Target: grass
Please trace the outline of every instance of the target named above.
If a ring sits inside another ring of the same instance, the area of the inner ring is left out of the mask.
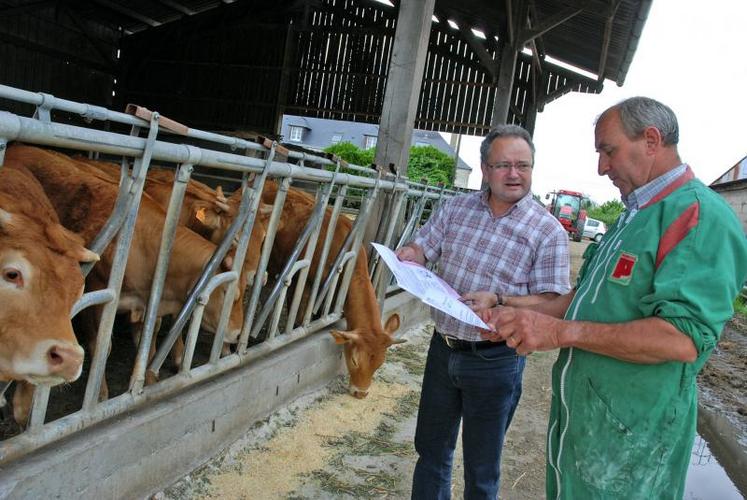
[[[312,473],[311,477],[318,482],[323,490],[329,493],[337,495],[346,494],[356,498],[377,498],[386,497],[397,493],[396,485],[398,480],[394,475],[381,472],[374,473],[366,470],[348,467],[348,470],[355,473],[358,477],[362,477],[364,481],[357,483],[352,483],[341,480],[333,473],[321,470]],[[301,497],[290,496],[289,498],[299,498]]]
[[[736,298],[734,302],[734,307],[735,313],[743,317],[739,319],[743,322],[747,319],[747,300],[740,295]]]
[[[411,416],[418,409],[419,391],[409,391],[397,399],[393,411],[384,415],[382,420],[371,433],[352,432],[339,436],[326,436],[322,445],[333,449],[335,453],[326,467],[312,472],[307,476],[317,483],[324,491],[334,495],[346,494],[356,498],[379,498],[399,495],[398,484],[402,478],[380,468],[364,469],[352,467],[345,459],[350,457],[411,456],[414,452],[412,444],[408,442],[404,443],[396,441],[397,423]],[[287,498],[292,499],[299,498],[295,492]]]
[[[391,349],[387,355],[387,362],[396,362],[402,364],[409,373],[415,376],[423,376],[425,365],[424,361],[425,355],[423,349],[428,347],[411,344],[403,344],[395,349]]]

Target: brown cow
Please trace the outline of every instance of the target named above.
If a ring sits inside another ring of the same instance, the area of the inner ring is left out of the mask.
[[[20,385],[14,396],[14,408],[28,414],[32,390],[28,384],[55,384],[74,381],[80,376],[84,354],[75,337],[70,319],[72,306],[82,294],[84,283],[78,262],[92,262],[98,260],[98,256],[84,247],[82,239],[60,225],[56,215],[41,186],[27,170],[7,158],[0,172],[0,380],[18,380]],[[26,394],[29,402],[15,404]]]
[[[238,191],[229,199],[225,198],[220,186],[215,190],[196,180],[190,179],[186,190],[182,208],[177,223],[190,229],[216,244],[220,243],[229,227],[238,213],[242,193]],[[252,284],[257,269],[266,232],[266,226],[272,207],[260,205],[248,245],[243,269],[247,276],[248,284]],[[169,204],[175,179],[175,171],[151,167],[147,175],[144,191],[166,211]],[[102,172],[108,180],[118,183],[120,178],[120,167],[112,163],[75,156],[80,168],[99,178]]]
[[[241,199],[241,190],[236,191],[228,200],[224,195],[220,186],[215,190],[192,178],[188,184],[179,222],[216,244],[220,243],[238,213]],[[256,273],[266,232],[266,227],[272,207],[260,203],[258,212],[251,232],[244,263],[244,271],[247,275],[248,283],[252,284]],[[166,210],[168,206],[175,177],[173,170],[155,169],[149,170],[144,190]],[[267,281],[265,276],[263,283]]]
[[[384,363],[387,347],[400,342],[391,335],[399,328],[400,322],[398,314],[392,314],[382,329],[379,308],[367,268],[367,254],[362,246],[358,253],[344,308],[348,331],[331,331],[337,344],[344,344],[345,359],[350,376],[349,389],[353,397],[362,398],[367,396],[375,371]],[[283,224],[279,226],[270,259],[270,265],[273,272],[279,272],[295,245],[297,239],[310,217],[315,204],[314,196],[292,187],[288,192],[282,212]],[[339,217],[328,259],[325,266],[325,274],[329,272],[335,258],[352,228],[352,223],[347,217]],[[332,211],[327,208],[311,267],[312,273],[317,269],[319,257]],[[263,192],[263,202],[272,203],[277,192],[277,183],[268,181]],[[312,279],[308,279],[300,310],[304,312]]]
[[[64,155],[41,149],[22,145],[12,145],[6,153],[6,157],[24,164],[42,184],[63,224],[90,242],[102,228],[113,208],[117,193],[116,186],[95,176],[81,173],[78,169],[77,162]],[[145,194],[141,201],[120,296],[119,309],[139,316],[147,304],[159,249],[164,221],[164,211]],[[177,313],[181,308],[188,293],[217,247],[185,227],[178,226],[157,316]],[[234,301],[226,334],[227,338],[237,338],[243,322],[243,295],[246,283],[245,276],[241,273]],[[213,295],[206,307],[202,325],[207,331],[216,332],[219,321],[220,311],[225,289],[220,287]],[[98,285],[93,288],[102,287],[107,283],[115,246],[111,244],[102,254],[101,261],[88,277]],[[233,258],[229,255],[223,260],[223,268],[227,270],[231,268]]]

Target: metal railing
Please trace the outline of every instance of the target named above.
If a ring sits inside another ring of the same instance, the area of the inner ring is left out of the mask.
[[[385,244],[398,246],[409,239],[420,223],[425,209],[455,192],[411,182],[404,178],[383,176],[363,167],[347,165],[362,176],[340,172],[340,160],[285,150],[286,162],[278,159],[279,146],[274,143],[259,143],[184,127],[151,112],[149,119],[0,85],[0,98],[29,103],[37,107],[33,118],[0,111],[0,166],[8,141],[20,141],[27,144],[109,155],[119,158],[123,166],[119,197],[108,222],[93,244],[98,252],[112,244],[116,246],[106,289],[85,294],[73,308],[72,316],[95,304],[103,307],[80,410],[47,422],[50,387],[36,386],[29,426],[20,434],[0,442],[0,464],[11,461],[32,450],[138,406],[149,404],[197,383],[243,365],[324,328],[342,318],[344,303],[370,211],[368,207],[382,194],[387,194]],[[166,283],[166,272],[173,249],[178,216],[191,175],[196,167],[218,176],[222,170],[240,173],[242,197],[238,215],[189,294],[152,360],[148,360],[149,348],[156,331],[158,305]],[[100,402],[99,395],[109,358],[119,298],[148,169],[154,161],[178,164],[171,198],[167,209],[142,332],[126,391]],[[279,276],[264,285],[262,279],[255,279],[245,302],[243,325],[234,352],[222,355],[224,334],[234,299],[234,284],[241,274],[265,182],[271,179],[279,185],[255,277],[265,275],[288,189],[297,181],[315,185],[315,208]],[[217,289],[225,289],[219,323],[204,362],[198,364],[194,359],[206,335],[200,328],[206,302]],[[349,192],[353,187],[363,193],[361,208],[343,245],[333,253],[333,235]],[[148,373],[158,374],[168,352],[190,319],[180,371],[151,385],[145,385]],[[381,305],[391,279],[375,258],[369,258],[375,291]],[[52,120],[56,112],[79,114],[92,126],[81,127]],[[129,134],[112,132],[93,127],[108,121],[131,127]],[[230,272],[217,273],[218,265],[235,244],[235,254]],[[310,268],[317,245],[321,257],[315,269]],[[303,288],[310,290],[305,309],[301,309]],[[335,262],[329,275],[323,274],[328,258]],[[297,284],[294,294],[287,294],[294,279]],[[199,147],[187,143],[193,139],[203,141]],[[220,151],[217,145],[228,146],[233,152]],[[308,164],[335,169],[308,168]],[[204,146],[204,142],[215,144],[217,149]],[[53,397],[66,397],[66,392]],[[169,141],[161,140],[168,133]]]

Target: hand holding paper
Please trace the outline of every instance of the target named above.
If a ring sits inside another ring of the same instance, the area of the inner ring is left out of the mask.
[[[393,274],[397,282],[401,287],[417,297],[425,303],[461,321],[474,326],[486,329],[491,329],[468,306],[459,300],[460,296],[454,289],[432,272],[416,263],[400,261],[392,250],[380,244],[371,243]]]

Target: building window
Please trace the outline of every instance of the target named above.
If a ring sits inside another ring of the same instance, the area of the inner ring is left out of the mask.
[[[337,144],[341,142],[343,137],[344,136],[340,133],[336,133],[334,134],[333,135],[331,141],[332,144]]]
[[[375,148],[377,144],[377,136],[365,135],[364,138],[364,149],[366,149]]]
[[[299,142],[302,140],[303,131],[303,127],[297,126],[290,126],[289,135],[289,139],[290,141]]]

